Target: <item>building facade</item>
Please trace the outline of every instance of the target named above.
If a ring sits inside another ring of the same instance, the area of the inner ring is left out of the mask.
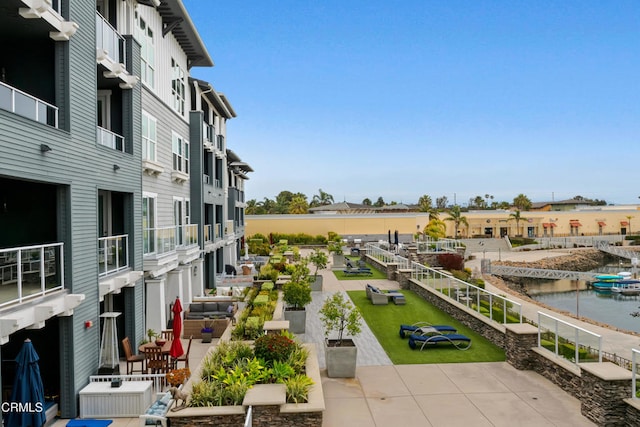
[[[181,1],[139,0],[57,0],[53,1],[7,0],[0,7],[0,40],[4,49],[0,64],[0,304],[0,379],[4,400],[8,400],[15,370],[12,360],[27,337],[40,352],[45,392],[65,419],[78,416],[78,393],[88,382],[88,376],[114,368],[102,337],[103,324],[113,315],[118,338],[116,354],[122,354],[118,341],[128,336],[135,348],[149,327],[158,331],[170,325],[170,305],[178,295],[184,303],[216,286],[217,275],[240,257],[244,231],[244,183],[251,168],[226,146],[226,121],[236,116],[228,100],[208,83],[190,78],[191,67],[213,67],[213,63]]]

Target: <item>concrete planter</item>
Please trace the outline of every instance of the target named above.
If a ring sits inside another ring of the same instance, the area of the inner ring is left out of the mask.
[[[311,291],[322,291],[323,283],[323,276],[321,275],[318,275],[314,276],[315,280],[314,281],[310,283],[311,289]]]
[[[341,268],[345,266],[345,255],[343,254],[333,254],[333,268]]]
[[[325,343],[325,358],[327,370],[327,376],[331,378],[354,378],[356,375],[357,353],[357,348],[352,340],[343,340],[343,345],[340,347],[331,346],[335,343],[334,340],[329,340],[328,345]]]
[[[289,321],[289,331],[293,333],[300,334],[304,333],[306,329],[306,309],[297,310],[284,309],[284,319]]]

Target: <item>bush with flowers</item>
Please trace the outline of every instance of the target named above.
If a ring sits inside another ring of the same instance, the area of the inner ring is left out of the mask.
[[[191,374],[189,368],[181,368],[177,369],[174,369],[168,372],[166,375],[167,382],[172,386],[178,387],[180,385],[185,383],[189,378]]]

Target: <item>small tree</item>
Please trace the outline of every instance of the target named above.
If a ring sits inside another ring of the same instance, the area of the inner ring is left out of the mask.
[[[315,267],[314,276],[316,276],[319,269],[323,269],[327,267],[328,262],[328,258],[326,253],[319,249],[315,249],[313,253],[307,258]]]
[[[292,310],[301,310],[312,301],[310,284],[305,280],[301,280],[297,281],[290,281],[283,286],[283,299]]]
[[[355,336],[361,332],[361,326],[362,318],[360,312],[351,302],[347,300],[340,291],[327,298],[319,312],[321,321],[325,330],[325,339],[328,339],[330,332],[335,331],[339,334],[335,344],[336,347],[342,346],[342,343],[345,330],[352,336]]]

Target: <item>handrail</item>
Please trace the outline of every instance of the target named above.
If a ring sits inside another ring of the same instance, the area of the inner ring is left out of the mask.
[[[113,62],[118,63],[125,63],[125,55],[120,51],[124,50],[124,39],[118,32],[100,13],[96,11],[96,47],[102,49]]]
[[[177,228],[174,226],[165,227],[147,228],[143,230],[143,249],[144,255],[148,255],[155,254],[159,256],[175,251],[176,247],[176,234]]]
[[[58,128],[58,109],[57,107],[5,83],[0,82],[0,108],[41,123],[49,125]]]
[[[120,379],[123,381],[153,381],[153,388],[157,394],[158,393],[161,392],[165,383],[166,374],[131,374],[127,375],[93,375],[89,376],[89,382],[110,382],[115,379],[115,380]]]
[[[575,333],[573,337],[562,337],[570,343],[570,338],[574,339],[574,363],[577,365],[580,361],[579,353],[581,347],[590,349],[593,347],[580,344],[580,331],[598,339],[597,349],[598,357],[598,362],[602,363],[602,354],[601,350],[602,346],[602,336],[581,327],[577,326],[548,314],[538,311],[538,348],[547,348],[542,345],[542,322],[543,318],[547,318],[553,320],[554,346],[554,352],[556,356],[566,357],[559,351],[560,343],[559,337],[561,337],[559,331],[559,325],[564,325],[575,331]],[[551,331],[548,327],[546,331]]]
[[[212,242],[213,240],[212,229],[212,225],[210,224],[205,224],[203,229],[204,239],[205,242]]]

